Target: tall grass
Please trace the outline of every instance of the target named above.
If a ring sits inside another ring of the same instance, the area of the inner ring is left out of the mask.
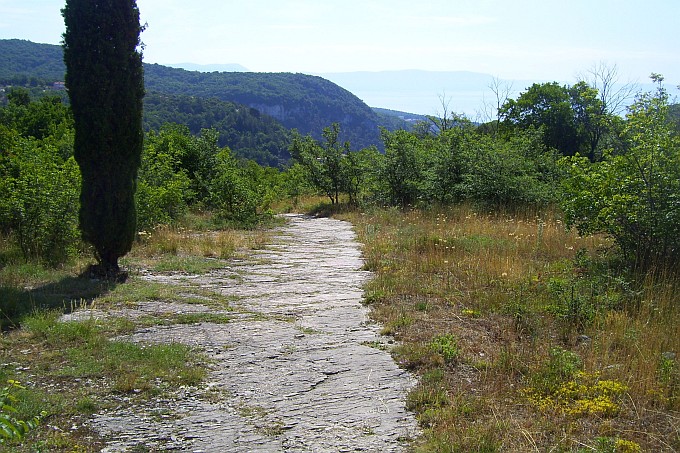
[[[676,355],[680,353],[679,317],[680,281],[672,274],[649,276],[639,281],[619,273],[600,253],[611,245],[602,237],[581,237],[565,228],[556,212],[482,212],[470,206],[420,211],[377,210],[343,215],[354,223],[365,254],[366,268],[376,274],[365,290],[374,317],[385,326],[384,332],[394,334],[402,344],[394,350],[396,361],[424,377],[410,399],[427,433],[419,451],[625,451],[680,450],[680,364]],[[445,337],[456,345],[456,361],[446,360],[446,355],[430,346]]]
[[[249,249],[260,248],[267,242],[268,236],[265,230],[255,230],[251,231],[235,230],[198,231],[181,227],[161,226],[152,231],[140,233],[140,240],[132,255],[138,257],[142,256],[153,257],[161,255],[179,255],[225,259],[232,258],[237,252]]]

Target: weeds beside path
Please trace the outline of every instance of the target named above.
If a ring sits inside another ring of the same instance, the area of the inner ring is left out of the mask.
[[[566,230],[556,213],[515,213],[484,212],[466,205],[428,210],[379,209],[341,214],[353,222],[364,248],[366,267],[376,274],[366,288],[366,299],[372,309],[372,316],[402,344],[393,353],[400,365],[420,375],[420,382],[408,396],[408,407],[416,412],[424,431],[423,442],[415,448],[417,452],[520,451],[599,452],[680,451],[680,339],[677,332],[680,319],[680,283],[676,275],[648,275],[644,281],[634,281],[600,258],[597,252],[608,244],[603,237],[582,237]]]

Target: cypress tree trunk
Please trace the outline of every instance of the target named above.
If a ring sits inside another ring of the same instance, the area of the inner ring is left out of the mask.
[[[64,59],[66,66],[66,82],[75,121],[75,136],[74,153],[82,175],[80,226],[83,238],[94,246],[101,274],[111,277],[119,274],[118,259],[130,251],[136,232],[136,212],[134,200],[137,174],[140,163],[143,139],[142,118],[142,102],[144,91],[142,56],[139,50],[141,27],[139,23],[139,11],[134,0],[68,0],[62,12],[67,30],[63,37]]]

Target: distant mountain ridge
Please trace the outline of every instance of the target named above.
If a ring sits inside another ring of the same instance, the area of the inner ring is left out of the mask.
[[[450,111],[467,114],[473,120],[477,113],[485,108],[485,102],[496,104],[490,85],[494,77],[490,74],[467,71],[429,71],[412,69],[408,70],[374,71],[361,71],[311,74],[330,81],[349,91],[373,108],[401,112],[412,112],[406,115],[436,115],[442,111],[441,98],[449,103]],[[210,72],[214,71],[235,72],[248,72],[243,66],[237,64],[219,65],[202,65],[191,63],[179,63],[166,66],[193,71]],[[512,88],[511,96],[515,96],[535,82],[541,82],[534,80],[499,80]]]
[[[234,63],[228,64],[206,64],[184,63],[174,63],[172,64],[164,64],[164,66],[180,69],[184,69],[189,71],[210,72],[251,72],[250,70],[239,64]]]
[[[483,113],[489,103],[495,105],[496,99],[490,86],[494,78],[491,74],[465,71],[442,71],[400,70],[370,72],[366,71],[331,73],[323,73],[319,75],[339,85],[355,94],[369,105],[392,110],[405,111],[425,115],[436,115],[442,112],[442,101],[448,102],[448,112],[462,113],[473,119],[479,120],[478,115]],[[514,97],[538,80],[500,80],[501,84],[512,86],[510,97]]]
[[[145,64],[145,85],[148,91],[176,95],[212,98],[245,105],[276,119],[289,129],[296,129],[303,134],[310,134],[319,139],[323,128],[337,121],[341,126],[341,140],[349,140],[354,150],[372,145],[380,147],[379,117],[372,109],[349,91],[321,77],[302,74],[281,73],[209,72],[188,71],[155,64]],[[0,40],[0,84],[29,84],[34,78],[45,84],[64,80],[65,70],[62,49],[59,45],[37,44],[27,40]]]
[[[380,144],[378,116],[374,111],[352,93],[321,77],[302,74],[282,73],[260,73],[238,72],[205,73],[172,68],[155,64],[145,64],[145,82],[147,89],[165,93],[210,97],[246,105],[274,118],[290,129],[296,129],[303,134],[310,134],[317,138],[321,138],[321,131],[335,122],[341,124],[341,139],[350,141],[352,147],[356,149]]]

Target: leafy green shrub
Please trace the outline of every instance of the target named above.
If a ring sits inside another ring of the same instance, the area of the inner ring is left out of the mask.
[[[500,205],[545,204],[555,200],[556,189],[559,176],[557,169],[557,161],[553,153],[545,150],[538,134],[527,131],[517,133],[508,139],[494,138],[487,136],[479,136],[471,145],[467,174],[462,174],[461,193],[468,199],[487,204]]]
[[[295,163],[282,173],[281,188],[283,195],[293,200],[292,201],[293,207],[297,207],[301,196],[307,195],[311,195],[315,193],[315,189],[308,180],[305,168],[300,163]]]
[[[30,102],[29,92],[20,93],[23,89],[15,87],[11,89],[12,94],[17,94],[16,99],[11,99],[9,105],[0,110],[0,123],[18,132],[22,137],[35,139],[41,141],[48,138],[54,142],[64,138],[68,139],[72,135],[73,121],[69,108],[61,102],[61,98],[54,96],[46,96],[36,101]],[[73,153],[70,149],[68,154],[61,157],[67,158]],[[72,141],[70,144],[72,149]]]
[[[581,234],[603,233],[613,238],[631,267],[645,269],[658,264],[675,264],[680,256],[680,141],[680,137],[672,133],[671,125],[667,122],[668,110],[668,95],[661,86],[655,94],[648,93],[640,94],[629,110],[623,134],[624,149],[615,154],[612,150],[605,154],[601,162],[591,164],[587,158],[577,156],[565,160],[564,164],[570,176],[565,182],[563,208],[568,226],[575,226]],[[664,79],[656,75],[654,80],[659,82]]]
[[[154,140],[155,135],[151,135],[143,151],[136,196],[136,201],[138,221],[138,228],[141,232],[161,224],[170,224],[187,211],[187,200],[193,195],[189,189],[191,182],[185,171],[179,168],[178,155],[183,151],[169,148],[165,143]]]
[[[259,184],[260,183],[253,168],[242,168],[229,149],[225,148],[217,155],[216,177],[211,181],[210,198],[210,205],[214,207],[217,219],[228,224],[245,227],[252,227],[265,217],[269,216],[268,204],[271,199],[271,193]]]
[[[440,335],[433,338],[429,345],[430,349],[443,357],[445,363],[455,363],[460,355],[460,350],[457,343],[457,338],[452,334],[443,334],[445,335]]]
[[[40,260],[54,266],[69,259],[77,250],[79,239],[77,212],[79,207],[80,171],[72,158],[73,140],[72,118],[68,109],[57,97],[47,97],[32,103],[27,94],[15,89],[10,105],[0,109],[0,233],[8,235],[26,260]]]
[[[45,411],[40,414],[28,420],[19,420],[12,415],[18,411],[15,407],[18,399],[12,393],[12,389],[22,388],[17,381],[9,380],[8,385],[0,389],[0,444],[10,441],[17,441],[23,439],[26,434],[37,427],[42,419],[47,415]]]
[[[381,135],[385,145],[385,154],[382,160],[383,165],[378,169],[378,178],[381,184],[379,198],[389,204],[404,207],[415,204],[423,199],[425,186],[425,169],[428,161],[426,154],[430,149],[423,140],[414,134],[401,130],[390,132],[383,130]]]
[[[554,153],[546,150],[537,131],[518,131],[507,137],[493,137],[478,133],[469,122],[461,121],[456,127],[442,131],[438,136],[427,135],[423,137],[403,131],[382,133],[386,150],[379,173],[379,199],[389,204],[405,206],[426,203],[448,204],[464,200],[470,200],[484,204],[501,205],[544,204],[555,201],[557,184],[561,176]]]
[[[147,134],[145,144],[145,153],[150,159],[154,156],[162,156],[165,166],[169,166],[172,174],[183,173],[190,181],[190,189],[186,195],[187,202],[191,204],[206,202],[210,195],[210,184],[216,173],[216,161],[220,148],[218,144],[219,138],[219,133],[212,129],[203,129],[198,136],[193,136],[187,126],[170,123],[165,123],[158,132],[151,131]]]
[[[340,194],[347,185],[343,162],[349,153],[349,142],[339,142],[340,127],[338,123],[334,123],[331,127],[324,128],[322,134],[324,138],[324,144],[318,142],[310,136],[302,137],[298,132],[294,133],[290,150],[291,154],[299,164],[303,166],[311,183],[321,192],[328,196],[332,204],[338,204]]]
[[[17,143],[3,169],[4,176],[0,185],[0,218],[4,219],[2,229],[12,232],[18,243],[25,259],[41,259],[52,265],[62,263],[74,254],[77,249],[79,236],[78,227],[78,196],[80,189],[80,173],[73,157],[64,161],[57,154],[56,150],[48,146],[42,146],[34,140],[20,139]]]
[[[370,147],[348,153],[342,161],[343,185],[343,189],[348,195],[350,205],[356,205],[371,197],[376,185],[376,170],[379,166],[384,156],[374,147]]]
[[[452,128],[444,131],[436,141],[430,141],[435,148],[432,157],[432,165],[424,172],[427,178],[426,189],[428,199],[441,204],[448,204],[462,200],[466,197],[463,181],[465,175],[469,174],[472,161],[473,144],[478,141],[479,137],[471,126]]]

